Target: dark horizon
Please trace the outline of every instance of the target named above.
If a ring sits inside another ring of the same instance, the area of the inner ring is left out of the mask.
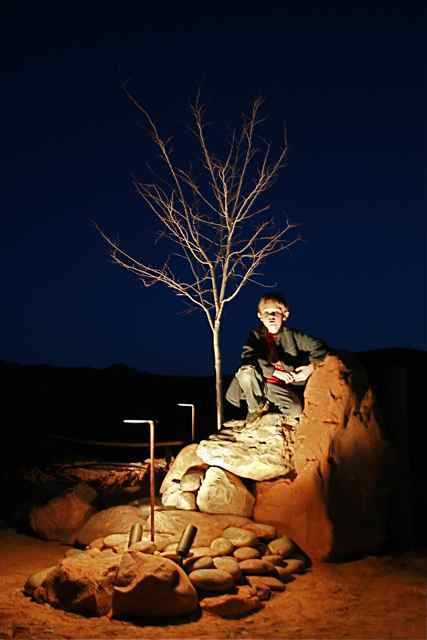
[[[331,353],[345,356],[345,354],[353,355],[361,360],[362,363],[369,362],[375,367],[397,366],[409,370],[412,362],[420,358],[427,356],[427,350],[403,347],[386,347],[384,348],[372,349],[364,351],[354,351],[346,349],[333,349]],[[27,363],[12,361],[8,361],[0,359],[0,367],[12,367],[32,369],[56,369],[74,371],[85,371],[90,370],[96,372],[105,372],[114,369],[124,369],[142,376],[172,378],[210,379],[215,380],[215,370],[205,375],[181,374],[175,374],[156,372],[151,371],[143,368],[139,369],[131,366],[125,362],[114,362],[104,367],[76,365],[71,366],[54,364],[46,362],[34,363]],[[224,379],[230,378],[234,375],[235,370],[227,371],[223,370],[222,375]]]

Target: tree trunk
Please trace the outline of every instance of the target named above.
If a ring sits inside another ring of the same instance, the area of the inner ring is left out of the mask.
[[[214,355],[215,373],[216,395],[217,423],[217,429],[220,430],[222,426],[223,412],[222,380],[222,369],[220,345],[220,322],[215,322],[213,333],[213,343]]]

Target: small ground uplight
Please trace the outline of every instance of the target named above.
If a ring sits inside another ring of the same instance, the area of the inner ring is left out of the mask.
[[[126,419],[122,422],[133,424],[150,424],[150,536],[151,542],[154,542],[155,536],[154,518],[155,498],[154,464],[154,420],[136,419]]]
[[[191,439],[193,443],[195,440],[195,406],[194,404],[186,403],[178,403],[177,407],[178,406],[183,407],[191,407]]]

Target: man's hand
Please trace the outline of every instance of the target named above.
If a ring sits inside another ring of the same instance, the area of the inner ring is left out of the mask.
[[[301,366],[296,368],[293,374],[293,382],[299,383],[300,382],[305,382],[313,372],[314,368],[312,364],[308,365]]]
[[[275,369],[281,371],[285,371],[286,369],[285,364],[281,361],[280,360],[275,362],[274,361],[273,365]]]
[[[289,372],[278,369],[273,370],[273,376],[278,379],[283,381],[288,384],[292,384],[295,380],[295,376],[294,372]]]

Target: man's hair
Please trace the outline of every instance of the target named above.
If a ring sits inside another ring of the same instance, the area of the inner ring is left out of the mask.
[[[279,292],[273,292],[268,294],[263,295],[259,300],[257,308],[258,312],[260,312],[261,308],[267,304],[272,302],[284,308],[284,311],[289,309],[288,304],[283,295]]]

